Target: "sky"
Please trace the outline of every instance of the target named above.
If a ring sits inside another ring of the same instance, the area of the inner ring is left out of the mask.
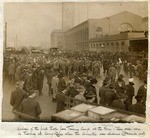
[[[7,22],[7,42],[9,46],[13,46],[16,41],[15,39],[17,35],[17,41],[19,46],[38,46],[42,44],[46,47],[50,47],[50,36],[51,32],[55,29],[61,29],[62,27],[62,3],[46,3],[44,2],[40,3],[36,2],[32,3],[25,3],[18,2],[20,3],[5,3],[4,6],[4,21]],[[119,12],[128,11],[144,17],[148,16],[148,6],[146,2],[139,2],[107,3],[102,3],[98,2],[100,3],[74,3],[74,26],[88,19],[89,18],[101,18],[119,13]]]

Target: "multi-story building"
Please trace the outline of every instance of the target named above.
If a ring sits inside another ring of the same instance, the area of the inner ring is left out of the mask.
[[[144,31],[148,31],[148,17],[144,17],[143,19],[142,17],[142,30]]]
[[[60,49],[64,49],[65,47],[65,32],[63,30],[59,29],[55,30],[51,33],[51,47],[56,47]]]
[[[142,18],[139,16],[135,14],[126,11],[112,16],[100,19],[90,19],[70,29],[65,33],[66,37],[65,36],[66,46],[67,49],[82,50],[101,50],[105,48],[106,50],[115,49],[118,51],[125,50],[125,51],[129,51],[129,44],[131,44],[127,40],[131,39],[142,38],[144,37],[144,32],[142,32],[143,28],[142,23]],[[112,46],[114,46],[117,48],[112,48]],[[108,48],[104,47],[108,45]]]

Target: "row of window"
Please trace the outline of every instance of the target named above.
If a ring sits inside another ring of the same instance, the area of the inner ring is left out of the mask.
[[[116,42],[111,42],[109,43],[91,43],[90,46],[92,47],[99,46],[103,47],[104,46],[109,46],[110,45],[114,46],[116,46],[114,45],[119,46],[119,42],[114,43]],[[124,42],[121,42],[120,45],[124,45]]]

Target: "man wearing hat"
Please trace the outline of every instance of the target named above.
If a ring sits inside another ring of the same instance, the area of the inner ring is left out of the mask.
[[[18,81],[16,84],[16,88],[11,94],[10,103],[13,107],[13,110],[19,110],[19,107],[22,101],[26,98],[27,98],[26,92],[22,89],[23,87],[24,82],[22,81]],[[17,119],[18,118],[16,114],[15,118]]]
[[[143,96],[139,95],[136,95],[135,98],[137,100],[136,104],[134,104],[129,107],[129,111],[139,114],[141,114],[145,115],[145,110],[146,110],[144,105],[143,104]]]
[[[134,86],[133,80],[135,79],[131,78],[129,80],[129,84],[126,85],[126,92],[127,98],[125,102],[126,103],[127,109],[128,109],[131,104],[132,106],[132,102],[135,91]]]
[[[63,88],[66,88],[65,76],[62,74],[60,74],[59,77],[58,87],[58,91],[61,92],[63,90],[65,89]]]
[[[57,107],[56,108],[56,113],[61,111],[65,110],[66,104],[66,95],[67,91],[65,86],[64,88],[61,92],[57,93],[56,98]]]
[[[111,80],[111,82],[115,82],[116,76],[116,69],[114,65],[114,64],[113,62],[108,71],[108,75]]]
[[[80,100],[80,101],[76,101],[76,104],[82,103],[80,102],[82,101],[86,101],[86,98],[84,96],[85,90],[84,86],[80,85],[77,89],[79,93],[79,94],[75,96],[75,99]]]
[[[86,96],[86,98],[87,102],[91,103],[95,103],[95,101],[96,95],[92,92],[88,92]]]
[[[94,85],[97,84],[97,80],[94,78],[90,80],[90,83],[86,89],[86,93],[84,95],[87,99],[87,95],[89,92],[94,94],[95,95],[95,99],[94,102],[97,103],[96,89]]]
[[[30,117],[21,117],[22,120],[27,121],[32,121],[32,118],[34,118],[34,120],[39,120],[40,118],[39,116],[41,113],[42,112],[41,109],[39,102],[38,102],[35,100],[36,94],[35,90],[31,89],[28,91],[28,98],[23,100],[20,106],[20,107],[19,111],[24,114]]]
[[[139,95],[143,97],[143,104],[146,108],[146,104],[147,90],[147,80],[144,80],[144,84],[141,86],[140,87],[138,90],[137,96],[138,95]]]
[[[102,105],[106,105],[105,96],[105,94],[108,89],[108,81],[105,79],[103,82],[103,84],[101,88],[99,90],[100,104]]]
[[[122,109],[122,110],[126,110],[126,104],[124,103],[127,97],[124,93],[119,93],[118,95],[119,99],[118,100],[114,100],[111,106],[115,108]]]
[[[58,89],[59,77],[58,78],[59,73],[57,72],[55,72],[55,74],[52,78],[52,83],[51,81],[53,93],[52,98],[52,102],[55,102],[57,93],[58,93]]]
[[[117,98],[116,92],[115,88],[114,83],[110,83],[112,84],[109,84],[109,88],[108,89],[105,93],[105,98],[106,106],[111,106],[114,100],[118,99]]]
[[[116,92],[119,93],[123,87],[124,90],[126,86],[125,85],[125,81],[123,79],[124,76],[121,74],[120,74],[116,82],[115,83]]]

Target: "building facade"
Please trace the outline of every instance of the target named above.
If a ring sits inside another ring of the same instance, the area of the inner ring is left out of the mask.
[[[90,51],[96,51],[101,52],[99,51],[116,52],[132,52],[137,51],[135,52],[143,51],[147,52],[148,50],[148,42],[146,37],[145,39],[144,32],[140,31],[142,32],[138,31],[140,32],[126,32],[114,35],[105,36],[101,37],[93,38],[89,40],[89,47]]]
[[[66,31],[65,35],[65,39],[66,43],[65,44],[67,49],[76,50],[96,50],[96,48],[92,45],[93,41],[98,40],[98,43],[100,43],[100,44],[96,44],[96,46],[100,45],[100,49],[106,45],[106,41],[110,41],[108,45],[115,45],[115,42],[111,42],[111,40],[113,36],[113,41],[117,41],[116,43],[118,46],[120,43],[127,46],[129,45],[129,41],[127,40],[131,37],[129,36],[138,37],[143,37],[143,32],[141,32],[142,28],[142,18],[139,16],[135,14],[126,11],[109,17],[107,17],[100,19],[90,19]],[[129,32],[125,38],[125,36],[124,32]],[[120,39],[122,39],[122,36],[124,41],[122,42]],[[127,52],[127,48],[123,48],[126,50]],[[104,42],[105,38],[107,40]],[[119,39],[118,42],[117,39]]]
[[[60,29],[61,30],[58,29],[56,30],[54,30],[51,34],[51,47],[56,47],[62,50],[63,49],[65,48],[65,32],[64,31]]]

